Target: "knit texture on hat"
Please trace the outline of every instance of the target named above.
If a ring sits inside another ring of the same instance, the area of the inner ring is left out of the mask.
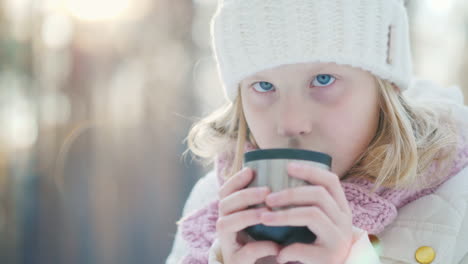
[[[211,22],[212,50],[217,63],[218,73],[224,87],[226,97],[231,101],[236,98],[239,81],[257,72],[286,64],[317,62],[332,62],[343,65],[348,65],[366,70],[383,79],[391,81],[402,90],[407,89],[412,73],[411,53],[406,10],[401,0],[225,0],[219,2],[218,8]]]

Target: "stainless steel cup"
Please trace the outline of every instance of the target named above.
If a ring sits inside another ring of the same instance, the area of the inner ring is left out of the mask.
[[[292,161],[307,163],[330,171],[332,159],[329,155],[321,152],[289,148],[283,148],[279,149],[262,149],[244,153],[244,167],[249,167],[253,169],[255,176],[251,183],[246,188],[253,187],[268,186],[272,192],[277,192],[288,188],[292,188],[309,184],[308,182],[295,178],[289,176],[287,172],[287,164]],[[286,245],[298,242],[301,243],[313,243],[317,237],[307,227],[287,226],[267,226],[260,224],[259,225],[251,226],[244,230],[255,240],[270,240],[282,245]],[[271,208],[273,211],[286,209],[292,206],[285,207],[279,207]],[[251,207],[263,207],[267,205],[263,203]]]

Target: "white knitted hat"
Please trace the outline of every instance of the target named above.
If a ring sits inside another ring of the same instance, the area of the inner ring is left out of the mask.
[[[362,68],[383,79],[391,81],[403,91],[408,87],[412,73],[412,65],[407,14],[402,0],[220,0],[217,10],[211,21],[212,50],[217,63],[218,73],[223,84],[227,98],[232,101],[236,98],[238,85],[241,80],[257,72],[285,64],[312,62],[332,62]]]

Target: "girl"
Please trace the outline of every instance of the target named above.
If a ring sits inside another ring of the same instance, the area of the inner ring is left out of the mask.
[[[463,118],[468,114],[459,88],[440,90],[431,83],[412,78],[410,45],[406,10],[401,0],[225,0],[220,2],[211,24],[212,42],[219,72],[229,103],[196,124],[190,132],[188,139],[190,150],[199,156],[215,162],[215,169],[196,183],[186,203],[173,248],[166,263],[246,263],[323,263],[327,264],[362,263],[468,263],[468,169],[464,169],[468,163],[468,122]],[[242,155],[249,150],[287,147],[292,140],[297,148],[326,152],[334,159],[331,171],[293,163],[289,163],[288,174],[306,181],[311,184],[274,193],[264,187],[246,188],[255,175],[251,169],[242,169]],[[255,241],[241,230],[256,224],[275,226],[305,226],[318,236],[313,244],[296,243],[282,247],[271,241]],[[269,207],[295,205],[289,209],[272,212]],[[268,207],[250,209],[255,205],[264,202]]]

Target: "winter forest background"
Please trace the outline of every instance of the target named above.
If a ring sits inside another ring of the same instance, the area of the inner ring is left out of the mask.
[[[163,263],[171,248],[176,228],[175,222],[180,216],[183,204],[194,183],[209,169],[180,156],[186,147],[183,141],[194,119],[202,116],[222,104],[224,99],[209,46],[209,20],[216,7],[216,0],[1,0],[0,5],[0,263],[114,263]],[[419,77],[431,79],[445,86],[460,85],[468,97],[468,0],[413,0],[408,3],[415,71]]]

